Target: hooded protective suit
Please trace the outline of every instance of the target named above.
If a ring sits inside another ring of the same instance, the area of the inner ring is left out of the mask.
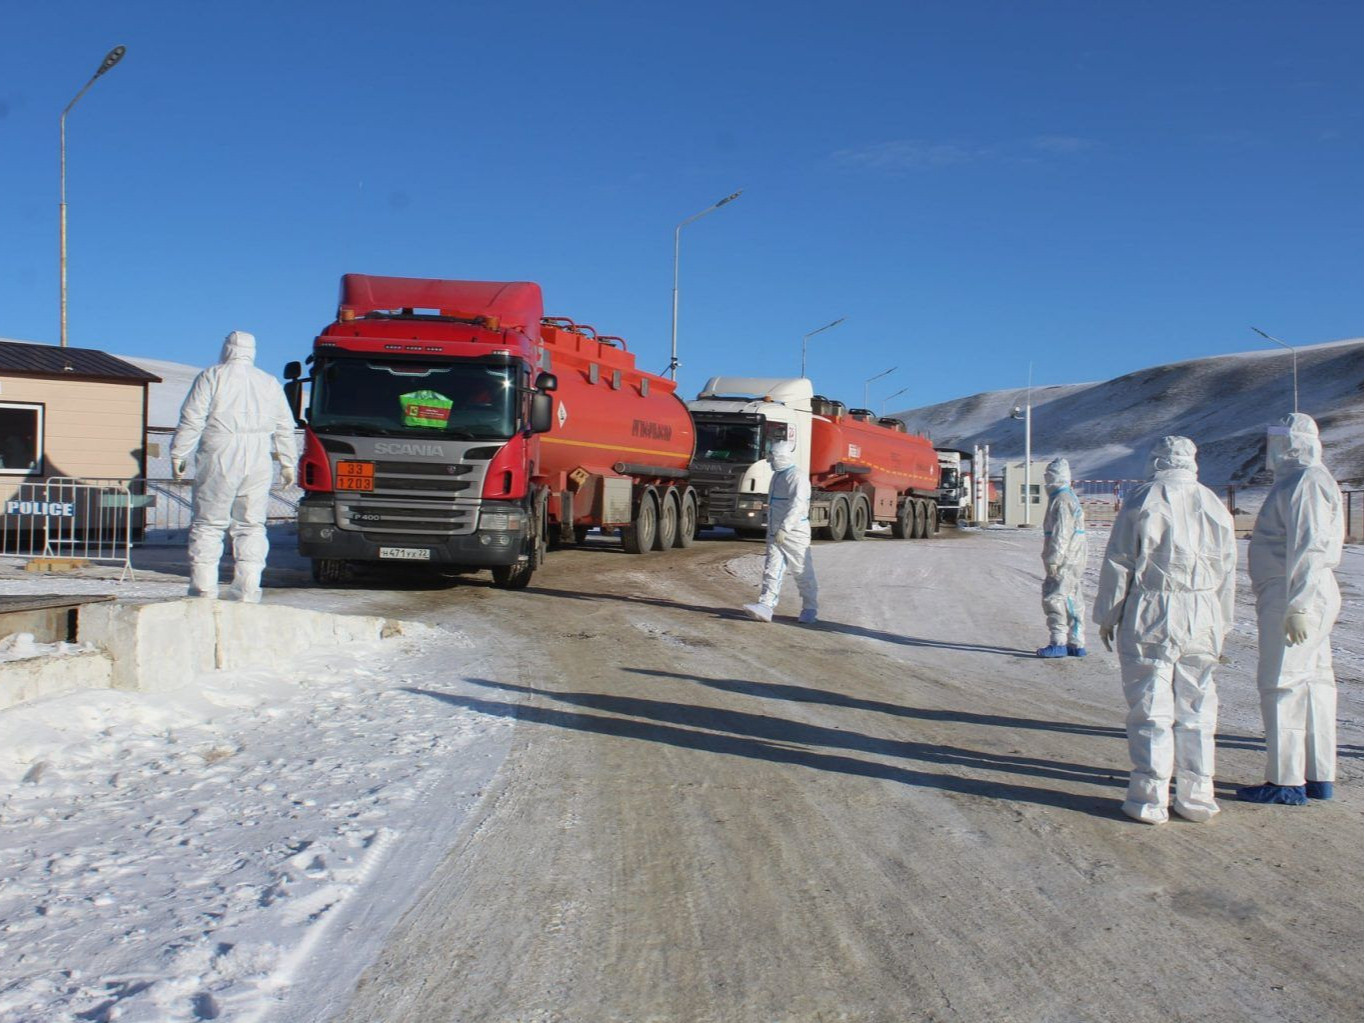
[[[179,479],[191,454],[196,454],[192,520],[188,546],[191,568],[190,596],[218,596],[218,566],[223,550],[225,532],[231,530],[235,568],[234,587],[241,599],[252,603],[260,600],[260,580],[269,549],[265,526],[268,498],[272,480],[272,447],[286,485],[292,482],[297,458],[293,416],[278,380],[254,366],[255,338],[249,333],[234,331],[225,340],[219,363],[197,374],[184,402],[171,449],[172,469]]]
[[[784,439],[773,444],[768,458],[774,470],[770,487],[767,532],[768,541],[759,604],[745,606],[750,616],[769,622],[778,601],[783,580],[788,569],[794,574],[802,602],[801,622],[815,622],[817,614],[817,585],[813,561],[809,556],[811,535],[809,523],[810,481],[797,467],[794,441]]]
[[[1069,464],[1064,457],[1049,462],[1043,480],[1050,498],[1043,522],[1044,540],[1042,555],[1045,569],[1042,602],[1050,635],[1050,646],[1044,650],[1084,655],[1084,615],[1082,601],[1082,580],[1087,556],[1084,514],[1078,498],[1072,489]]]
[[[1214,493],[1197,482],[1196,447],[1187,437],[1166,437],[1153,448],[1150,463],[1153,478],[1128,495],[1114,524],[1102,567],[1094,615],[1107,648],[1116,638],[1126,702],[1128,743],[1133,768],[1123,809],[1130,817],[1155,824],[1166,821],[1172,772],[1176,780],[1175,811],[1190,820],[1205,821],[1217,813],[1213,783],[1217,698],[1212,675],[1233,622],[1237,552],[1232,517]]]
[[[1276,477],[1258,516],[1248,548],[1250,578],[1256,595],[1259,636],[1258,682],[1267,744],[1266,780],[1273,785],[1303,786],[1306,782],[1330,783],[1334,780],[1336,747],[1336,690],[1329,639],[1341,605],[1334,571],[1341,558],[1344,527],[1340,489],[1322,462],[1317,425],[1310,416],[1294,412],[1270,437],[1269,457]]]

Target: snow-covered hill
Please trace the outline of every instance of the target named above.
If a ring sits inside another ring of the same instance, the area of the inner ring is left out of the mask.
[[[180,408],[194,378],[202,368],[170,361],[126,356],[118,357],[160,377],[162,382],[151,385],[148,400],[148,428],[173,428],[177,425]]]
[[[1250,483],[1263,468],[1265,427],[1294,409],[1290,352],[1273,349],[1175,363],[1144,369],[1106,382],[1033,388],[1032,443],[1035,458],[1068,457],[1077,476],[1098,479],[1142,478],[1149,448],[1161,435],[1178,434],[1193,438],[1200,448],[1201,478],[1207,482]],[[1362,403],[1363,345],[1356,339],[1298,349],[1299,409],[1315,417],[1323,434],[1326,463],[1340,481],[1361,483],[1365,438]],[[1024,456],[1024,423],[1009,417],[1013,407],[1026,402],[1024,389],[983,393],[896,414],[912,430],[929,434],[937,446],[971,449],[974,444],[990,444],[993,461]]]

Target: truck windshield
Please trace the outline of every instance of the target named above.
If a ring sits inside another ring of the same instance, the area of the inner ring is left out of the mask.
[[[697,421],[696,458],[717,461],[750,464],[762,458],[760,426],[754,423],[731,424]]]
[[[514,367],[473,363],[433,363],[416,361],[334,357],[324,360],[314,375],[308,424],[316,430],[334,429],[359,434],[393,434],[442,435],[474,439],[508,439],[517,429],[517,387]]]

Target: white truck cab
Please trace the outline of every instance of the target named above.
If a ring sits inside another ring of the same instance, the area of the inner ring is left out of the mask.
[[[696,447],[689,475],[701,498],[698,523],[705,526],[727,526],[743,533],[755,533],[766,529],[766,507],[772,472],[766,458],[772,442],[788,436],[795,440],[797,465],[804,475],[810,472],[812,382],[805,378],[714,377],[708,380],[696,399],[687,403],[696,429]]]

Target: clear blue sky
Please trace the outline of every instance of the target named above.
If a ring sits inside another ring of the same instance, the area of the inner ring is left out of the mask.
[[[860,405],[865,378],[896,365],[897,372],[871,384],[872,407],[904,386],[887,411],[1023,383],[1032,358],[1037,384],[1102,379],[1155,363],[1259,347],[1251,323],[1292,342],[1314,343],[1361,334],[1361,5],[1355,0],[1119,4],[1093,2],[651,3],[245,2],[218,5],[106,1],[11,5],[0,48],[0,336],[57,343],[57,117],[112,45],[126,44],[128,56],[85,95],[68,119],[70,344],[205,365],[230,328],[255,332],[267,370],[304,355],[333,310],[342,272],[540,282],[550,312],[626,337],[646,369],[667,366],[674,224],[740,187],[743,197],[682,231],[679,382],[690,397],[709,374],[796,375],[802,334],[842,315],[847,322],[810,340],[809,370],[818,391]]]

